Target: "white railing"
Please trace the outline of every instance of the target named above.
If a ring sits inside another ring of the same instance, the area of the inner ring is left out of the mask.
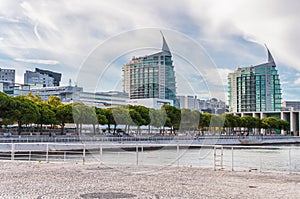
[[[245,170],[293,172],[300,172],[300,147],[272,146],[247,146],[209,145],[205,146],[201,145],[192,145],[194,148],[189,148],[190,144],[162,143],[125,143],[121,144],[100,142],[98,143],[22,143],[0,143],[0,160],[5,160],[18,161],[16,160],[29,161],[62,162],[98,162],[104,164],[115,164],[136,165],[179,166],[208,167],[212,167],[216,169],[237,170]]]

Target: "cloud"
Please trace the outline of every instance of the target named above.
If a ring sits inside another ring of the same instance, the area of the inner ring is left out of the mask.
[[[204,46],[217,64],[222,67],[217,70],[225,86],[226,83],[227,72],[238,66],[246,66],[260,63],[266,60],[265,48],[261,45],[266,42],[274,57],[278,66],[283,65],[300,71],[300,59],[299,55],[300,47],[300,28],[297,24],[300,17],[300,2],[296,0],[282,1],[273,1],[247,0],[243,1],[229,0],[222,1],[214,0],[208,1],[204,0],[172,1],[172,5],[166,1],[154,0],[150,3],[136,0],[126,1],[91,1],[87,3],[79,0],[70,1],[64,0],[58,1],[15,1],[3,0],[0,5],[0,56],[17,62],[21,62],[53,66],[53,70],[61,71],[64,75],[63,81],[66,85],[69,78],[76,79],[76,74],[85,60],[95,48],[112,37],[133,29],[155,27],[174,30],[185,33]],[[217,81],[214,77],[215,73],[209,71],[198,76],[206,77],[212,82]],[[186,47],[183,53],[198,53],[197,51],[193,52],[193,48]],[[173,40],[171,45],[183,44],[179,41]],[[189,71],[180,72],[181,76],[186,76]],[[200,80],[194,81],[193,88]],[[95,62],[93,67],[101,67]],[[136,42],[133,38],[127,43]],[[147,39],[156,39],[150,35]],[[18,64],[18,71],[23,69]],[[111,80],[119,81],[120,77]],[[190,77],[195,78],[190,72]],[[285,73],[284,68],[281,73]]]
[[[48,60],[32,59],[28,59],[18,58],[13,59],[20,62],[23,62],[37,64],[53,65],[59,64],[59,61],[53,60]]]
[[[300,78],[297,78],[294,82],[294,84],[299,85],[300,85]]]

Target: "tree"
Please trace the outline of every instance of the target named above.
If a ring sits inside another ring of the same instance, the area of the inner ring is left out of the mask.
[[[95,126],[97,123],[97,118],[95,110],[95,107],[89,107],[85,105],[82,103],[74,103],[73,106],[73,115],[74,121],[76,124],[78,130],[79,128],[79,134],[83,133],[82,132],[82,124],[92,124],[93,126],[93,132],[95,135]]]
[[[150,124],[151,120],[149,113],[149,108],[142,106],[130,106],[129,104],[130,111],[129,111],[133,121],[138,127],[137,132],[140,132],[140,126],[145,126]],[[149,130],[150,132],[150,127]]]
[[[53,95],[52,94],[46,102],[48,104],[52,107],[58,107],[61,103],[61,99],[58,97]]]
[[[2,92],[0,92],[0,118],[5,119],[6,117],[6,119],[10,118],[10,114],[9,113],[11,110],[12,98],[6,94]]]
[[[200,114],[199,126],[199,130],[200,128],[203,136],[204,135],[204,131],[207,130],[208,130],[208,128],[210,125],[211,117],[212,117],[210,113],[202,113],[204,114]]]
[[[237,127],[238,127],[239,123],[239,118],[241,118],[237,116],[232,114],[225,114],[225,118],[224,125],[225,128],[228,128],[230,133],[234,132],[234,128]]]
[[[26,97],[22,95],[13,98],[12,109],[11,118],[13,118],[18,124],[18,131],[19,135],[21,133],[22,125],[23,124],[27,124],[36,122],[38,118],[38,109],[37,105]]]
[[[125,131],[126,133],[128,129],[129,131],[129,126],[132,122],[132,120],[130,114],[129,107],[127,106],[120,106],[112,109],[113,116],[114,116],[115,123],[118,125],[125,125]]]
[[[116,122],[114,118],[113,113],[111,108],[107,108],[109,109],[104,109],[105,116],[107,120],[108,130],[110,133],[111,129],[111,125],[114,125],[114,134],[115,132],[116,126]]]
[[[100,108],[96,108],[96,113],[97,119],[99,124],[103,125],[108,124],[108,119],[106,117],[105,113],[105,109]]]
[[[166,122],[167,115],[166,114],[165,110],[163,109],[157,110],[153,109],[149,109],[150,122],[151,120],[150,125],[151,125],[157,128],[161,128]]]
[[[181,109],[181,122],[180,126],[181,130],[190,131],[195,131],[198,127],[200,115],[201,114],[197,111],[192,111],[189,109]]]
[[[40,124],[41,127],[41,129],[43,124],[48,125],[46,124],[51,124],[51,125],[56,123],[56,115],[54,111],[52,110],[51,106],[44,102],[38,102],[34,104],[36,104],[38,109],[38,113],[37,124]]]
[[[61,128],[61,134],[64,134],[64,130],[66,122],[67,123],[72,123],[74,122],[73,118],[73,114],[72,110],[73,106],[72,104],[60,104],[57,108],[56,115],[56,119],[59,124],[60,124]]]
[[[177,108],[173,106],[168,105],[164,105],[163,104],[162,109],[164,109],[167,115],[166,126],[167,126],[171,128],[171,133],[174,132],[179,129],[181,118],[181,113],[180,109]]]

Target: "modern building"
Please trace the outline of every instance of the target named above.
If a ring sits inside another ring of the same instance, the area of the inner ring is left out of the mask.
[[[29,90],[31,91],[27,91],[35,95],[35,94],[40,96],[43,100],[48,100],[51,95],[59,97],[62,101],[64,103],[81,102],[88,106],[95,106],[101,108],[113,107],[115,106],[126,105],[129,98],[128,99],[128,94],[121,92],[116,91],[104,92],[95,92],[97,93],[89,92],[85,92],[82,87],[73,86],[69,85],[70,86],[60,86],[50,87],[34,88]]]
[[[0,67],[0,81],[3,82],[11,83],[15,83],[15,70],[13,69],[1,69]]]
[[[176,96],[176,101],[177,105],[176,106],[181,109],[183,108],[193,110],[199,110],[199,99],[197,99],[197,96]]]
[[[62,75],[61,73],[54,72],[52,71],[44,70],[37,68],[35,68],[35,71],[39,73],[44,75],[48,75],[48,76],[53,78],[54,79],[53,81],[53,85],[56,86],[60,86],[60,83]]]
[[[281,107],[281,92],[279,76],[276,67],[274,60],[268,48],[267,47],[268,57],[268,62],[263,64],[241,68],[237,68],[234,72],[228,75],[228,94],[229,112],[247,112],[274,111],[280,111]]]
[[[173,106],[173,100],[162,99],[154,98],[146,98],[144,99],[132,99],[126,100],[126,103],[132,105],[139,105],[144,106],[150,108],[157,109],[161,109],[162,106],[166,104],[167,105]]]
[[[282,110],[287,111],[300,111],[300,101],[286,101],[282,102]]]
[[[129,94],[129,99],[141,99],[150,98],[167,99],[175,101],[176,97],[176,88],[175,75],[171,52],[163,35],[162,36],[163,41],[162,50],[159,52],[151,55],[140,57],[133,57],[127,64],[123,65],[123,91]]]
[[[61,74],[50,71],[43,70],[36,68],[35,71],[26,71],[24,75],[24,84],[26,84],[37,87],[48,87],[59,86],[59,85],[61,78]]]
[[[42,74],[38,72],[34,71],[26,71],[24,74],[24,84],[27,84],[32,86],[33,87],[53,87],[54,85],[54,78],[49,76],[45,74]]]
[[[204,100],[200,100],[198,101],[199,105],[199,110],[202,112],[206,112],[214,114],[222,114],[226,112],[227,107],[225,102],[219,99],[215,98],[211,98],[211,99]]]
[[[15,85],[15,70],[13,69],[1,69],[0,67],[0,91],[3,92],[7,93],[8,95],[8,92],[12,90],[12,89]]]
[[[267,117],[276,117],[281,119],[289,123],[290,124],[290,128],[288,132],[286,132],[283,130],[282,129],[281,134],[288,134],[296,136],[300,136],[299,132],[300,130],[300,111],[295,111],[290,110],[286,111],[273,111],[253,112],[243,112],[233,113],[234,115],[241,116],[248,116],[257,117],[261,119]],[[265,130],[263,129],[262,128],[260,133],[266,133],[264,132]]]

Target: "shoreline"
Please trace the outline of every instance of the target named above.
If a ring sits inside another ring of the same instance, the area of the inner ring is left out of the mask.
[[[283,173],[265,172],[215,171],[211,169],[188,167],[134,166],[119,166],[90,163],[86,164],[66,163],[52,163],[20,162],[2,161],[0,165],[0,174],[2,178],[2,182],[0,185],[0,198],[98,198],[113,198],[113,196],[127,196],[124,198],[229,198],[296,198],[300,195],[300,191],[298,188],[300,184],[300,175]]]

